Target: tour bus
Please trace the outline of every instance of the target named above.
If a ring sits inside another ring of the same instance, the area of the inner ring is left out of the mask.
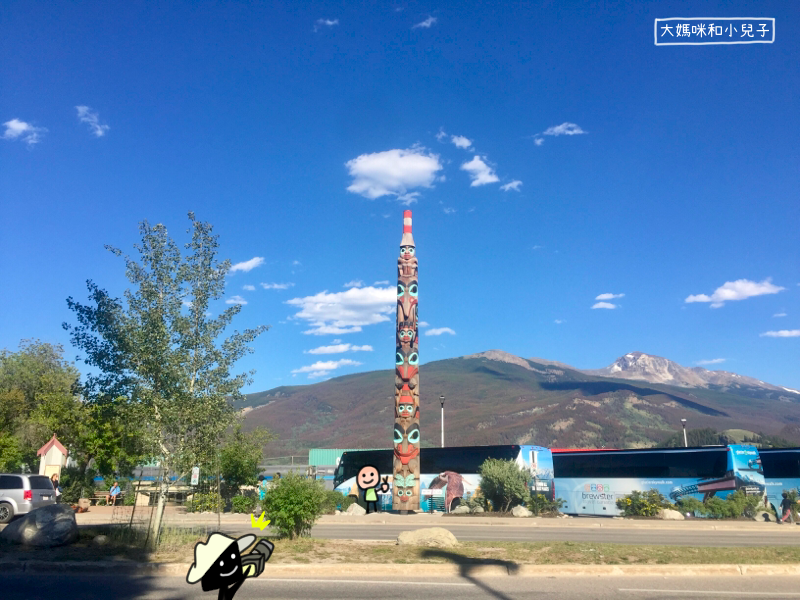
[[[554,493],[552,455],[549,449],[537,446],[515,445],[498,445],[437,448],[421,448],[420,453],[420,510],[428,511],[436,507],[448,512],[462,501],[475,493],[480,485],[479,467],[487,459],[513,460],[530,474],[531,490],[546,495],[552,499]],[[391,509],[391,487],[393,479],[393,449],[344,452],[338,464],[334,479],[334,489],[348,496],[362,496],[357,487],[355,478],[360,468],[366,465],[374,465],[390,485],[390,493],[380,495],[382,508]]]
[[[800,494],[800,448],[789,448],[785,449],[759,449],[760,461],[766,486],[767,500],[772,506],[776,513],[780,515],[780,506],[782,498],[782,492],[794,490]]]
[[[572,451],[568,450],[554,451],[552,455],[556,496],[564,501],[561,509],[564,513],[578,515],[615,516],[621,514],[615,502],[636,490],[645,492],[655,488],[672,501],[690,495],[702,500],[714,495],[722,497],[733,491],[743,490],[746,494],[764,496],[766,485],[758,462],[759,452],[755,447],[746,445],[731,445],[712,447],[619,450]]]

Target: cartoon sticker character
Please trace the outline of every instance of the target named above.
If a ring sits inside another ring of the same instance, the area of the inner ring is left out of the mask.
[[[367,505],[367,515],[372,507],[373,512],[377,512],[377,494],[379,489],[383,493],[389,492],[388,476],[384,478],[381,483],[379,471],[376,467],[369,465],[365,465],[359,471],[357,475],[356,480],[359,490],[364,491],[364,500]]]
[[[251,534],[235,539],[220,533],[212,533],[205,542],[200,542],[195,545],[195,560],[187,574],[186,580],[190,584],[202,583],[203,592],[219,589],[218,600],[232,600],[235,594],[246,578],[260,576],[274,549],[274,545],[266,540],[260,540],[249,554],[241,554],[256,541],[256,536]]]

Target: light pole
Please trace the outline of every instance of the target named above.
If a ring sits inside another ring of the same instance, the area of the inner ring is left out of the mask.
[[[683,428],[684,446],[688,448],[688,444],[686,430],[686,419],[681,419],[681,423]]]
[[[441,447],[444,448],[444,408],[445,396],[440,394],[441,412]]]

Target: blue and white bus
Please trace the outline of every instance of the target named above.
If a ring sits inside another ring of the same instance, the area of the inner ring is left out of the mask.
[[[800,448],[789,448],[785,449],[760,449],[759,454],[766,485],[767,500],[779,516],[783,491],[795,491],[800,495]]]

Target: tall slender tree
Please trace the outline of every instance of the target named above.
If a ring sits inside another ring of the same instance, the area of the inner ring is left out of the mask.
[[[230,260],[217,261],[218,236],[212,234],[212,225],[197,221],[190,211],[191,241],[184,246],[188,253],[183,255],[162,224],[152,226],[146,221],[140,223],[141,244],[135,245],[140,261],[125,255],[126,275],[132,286],[124,295],[124,300],[113,298],[89,280],[87,284],[94,305],[85,306],[69,298],[67,304],[77,315],[78,325],[64,324],[74,344],[85,352],[85,362],[99,372],[86,378],[86,396],[96,403],[104,406],[121,397],[126,399],[127,408],[137,421],[143,424],[142,439],[148,455],[158,460],[161,467],[158,500],[149,539],[152,548],[157,545],[169,482],[168,473],[173,472],[184,477],[195,463],[209,463],[216,454],[225,431],[236,421],[230,401],[242,398],[241,388],[251,380],[252,372],[233,375],[231,371],[236,361],[253,350],[247,345],[269,328],[264,326],[234,332],[222,341],[220,337],[241,309],[241,305],[232,305],[214,319],[208,311],[210,302],[223,296]],[[123,256],[122,251],[112,246],[105,247],[117,256]]]

